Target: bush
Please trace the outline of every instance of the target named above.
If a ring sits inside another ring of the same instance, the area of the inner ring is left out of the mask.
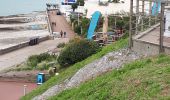
[[[99,51],[100,49],[99,45],[95,42],[93,41],[82,39],[77,38],[73,40],[72,40],[70,44],[69,43],[60,54],[58,58],[58,63],[63,67],[65,67],[73,64],[83,60],[86,58]]]
[[[50,61],[57,58],[56,57],[55,55],[51,55],[47,53],[43,53],[39,55],[33,55],[29,57],[27,61],[27,65],[32,67],[36,67],[38,63],[41,63],[43,61]]]
[[[63,43],[59,43],[57,46],[57,48],[62,48],[66,45],[63,41]]]
[[[55,75],[55,71],[54,71],[53,67],[49,67],[48,72],[50,76],[54,76]]]

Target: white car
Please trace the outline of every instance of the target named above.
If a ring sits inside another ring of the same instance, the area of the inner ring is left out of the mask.
[[[60,32],[54,32],[52,33],[53,37],[58,38],[60,37]]]

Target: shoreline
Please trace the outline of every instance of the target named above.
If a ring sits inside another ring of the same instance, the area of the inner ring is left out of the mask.
[[[0,18],[8,17],[6,18],[11,17],[18,17],[30,14],[37,13],[42,13],[46,11],[44,10],[40,11],[35,11],[24,13],[15,14],[7,15],[0,15]]]

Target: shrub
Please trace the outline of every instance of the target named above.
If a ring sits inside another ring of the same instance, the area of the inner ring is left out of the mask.
[[[66,45],[63,41],[63,43],[59,43],[57,46],[57,48],[62,48]]]
[[[66,48],[64,48],[63,52],[62,50],[58,58],[58,63],[63,67],[65,67],[73,64],[83,60],[93,54],[100,50],[100,48],[98,44],[96,42],[88,40],[76,38],[77,39],[72,40],[71,43],[66,46]]]
[[[45,61],[40,62],[42,63],[37,64],[37,65],[36,69],[41,70],[46,70],[50,67],[48,63]]]
[[[38,63],[38,58],[37,60],[38,55],[33,55],[29,57],[27,61],[27,65],[33,67],[35,67]]]
[[[33,55],[29,57],[27,61],[27,65],[32,67],[36,67],[38,63],[41,63],[43,61],[50,61],[57,58],[56,57],[55,55],[51,55],[47,53],[43,53],[39,55]]]
[[[49,67],[48,72],[50,76],[54,76],[55,75],[55,71],[54,71],[53,67]]]

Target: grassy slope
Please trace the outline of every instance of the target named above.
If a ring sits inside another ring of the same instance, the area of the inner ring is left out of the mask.
[[[52,86],[61,82],[64,81],[64,80],[69,78],[75,74],[79,69],[83,67],[87,64],[92,62],[97,59],[101,58],[103,56],[107,53],[112,51],[117,50],[123,47],[127,46],[128,41],[126,40],[128,39],[124,39],[120,40],[111,45],[105,46],[107,47],[102,48],[102,50],[96,54],[93,55],[82,61],[75,64],[64,70],[62,70],[58,76],[53,77],[42,85],[35,90],[25,96],[20,99],[23,100],[29,100],[34,97],[38,95],[43,93],[45,91]]]
[[[109,72],[104,75],[100,76],[93,80],[91,80],[79,86],[79,87],[64,91],[58,95],[57,95],[49,99],[52,100],[94,100],[98,99],[103,100],[109,99],[110,100],[112,99],[117,100],[146,100],[150,99],[155,100],[170,100],[170,56],[161,55],[158,57],[144,59],[125,65],[122,69],[118,70],[114,70],[111,72]]]

